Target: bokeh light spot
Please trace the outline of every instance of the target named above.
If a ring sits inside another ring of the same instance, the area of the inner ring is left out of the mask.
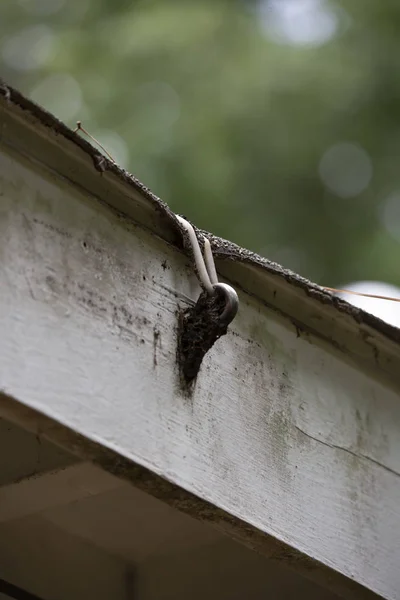
[[[34,101],[40,104],[53,113],[60,119],[67,122],[78,116],[83,104],[82,101],[82,94],[81,89],[77,81],[69,74],[60,73],[51,75],[42,80],[31,92],[31,96]]]
[[[400,192],[395,192],[390,194],[384,203],[381,212],[381,220],[385,228],[389,233],[396,241],[400,241]]]
[[[156,121],[158,127],[167,128],[174,124],[179,118],[181,110],[181,101],[176,91],[167,83],[159,81],[152,81],[142,84],[137,91],[137,101],[141,109],[152,114],[152,118]]]
[[[24,28],[17,33],[5,40],[2,47],[2,57],[7,66],[16,70],[25,71],[36,69],[43,66],[52,56],[54,48],[55,37],[51,29],[45,25],[36,25]]]
[[[54,14],[60,10],[65,4],[67,0],[18,0],[18,4],[22,7],[28,12],[32,14],[41,15],[47,15]]]
[[[339,143],[329,148],[324,154],[319,165],[319,175],[324,185],[334,194],[342,198],[348,198],[355,197],[367,188],[370,182],[373,170],[371,161],[365,150],[356,144],[343,142],[345,143]]]
[[[263,29],[272,40],[278,43],[300,46],[320,46],[331,40],[336,34],[339,23],[338,14],[326,0],[262,0],[259,6],[259,12]]]

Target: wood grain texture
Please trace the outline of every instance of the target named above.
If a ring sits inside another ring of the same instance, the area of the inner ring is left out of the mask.
[[[400,330],[357,308],[293,272],[252,252],[206,232],[202,232],[209,238],[220,274],[292,323],[301,335],[314,334],[313,344],[318,339],[325,341],[347,355],[361,369],[379,371],[386,381],[392,381],[398,390],[398,366],[400,359]],[[185,236],[176,216],[166,204],[133,176],[102,156],[91,144],[43,109],[9,86],[2,85],[0,89],[0,140],[4,147],[28,159],[30,163],[39,166],[72,185],[87,197],[95,198],[99,202],[181,250],[183,244],[190,255],[190,250],[184,240]],[[199,175],[206,180],[207,172]]]
[[[182,392],[176,360],[177,313],[198,298],[199,288],[190,266],[181,253],[147,231],[118,216],[65,181],[51,177],[17,156],[0,154],[0,328],[0,388],[3,393],[179,486],[386,598],[399,598],[400,480],[400,402],[395,387],[382,384],[379,369],[366,374],[347,361],[346,355],[310,335],[303,337],[294,325],[242,291],[240,310],[227,335],[217,342],[205,359],[192,393]]]

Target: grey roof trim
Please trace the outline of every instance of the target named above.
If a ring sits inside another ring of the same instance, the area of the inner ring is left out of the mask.
[[[386,378],[397,383],[400,360],[400,330],[334,296],[319,286],[269,260],[225,240],[207,233],[212,245],[219,273],[237,287],[256,297],[267,306],[291,321],[298,335],[310,336],[330,345],[366,369],[375,368]],[[51,170],[117,211],[124,218],[128,218],[146,228],[169,243],[182,250],[184,237],[177,219],[166,203],[156,196],[136,178],[110,161],[86,140],[74,132],[51,114],[8,85],[0,82],[0,143]]]

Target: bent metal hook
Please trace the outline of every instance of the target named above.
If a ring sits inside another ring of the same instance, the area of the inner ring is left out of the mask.
[[[204,239],[204,259],[203,257],[197,237],[193,227],[187,220],[177,215],[177,219],[187,233],[192,249],[198,276],[200,281],[207,293],[211,296],[216,293],[221,294],[225,297],[225,307],[219,318],[220,324],[226,326],[233,320],[237,313],[239,305],[239,301],[237,293],[232,287],[227,284],[219,282],[216,270],[210,242],[205,236]]]

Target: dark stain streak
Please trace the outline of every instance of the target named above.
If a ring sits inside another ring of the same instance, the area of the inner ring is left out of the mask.
[[[31,284],[30,280],[27,274],[25,274],[25,279],[28,287],[29,293],[32,299],[35,300],[36,300]]]
[[[131,313],[129,311],[124,305],[120,305],[118,308],[126,323],[126,324],[130,326],[133,325],[133,317]]]
[[[104,251],[99,247],[95,245],[92,241],[85,240],[82,242],[82,246],[86,249],[89,249],[99,255],[103,255],[104,253]]]
[[[195,304],[191,298],[180,292],[174,289],[155,280],[154,282],[154,286],[166,291],[170,294],[174,296],[174,297],[183,301],[187,304],[191,305]]]
[[[47,275],[45,279],[46,283],[48,286],[52,291],[56,291],[56,282],[57,284],[55,277],[52,275]]]
[[[45,279],[46,284],[51,291],[56,294],[64,293],[74,300],[80,305],[88,309],[93,313],[104,318],[108,316],[111,322],[122,331],[132,334],[136,334],[136,332],[131,330],[136,323],[137,329],[150,323],[147,318],[132,314],[130,310],[123,304],[118,304],[110,300],[95,290],[89,288],[84,284],[80,282],[76,283],[68,281],[58,282],[54,275],[48,274]]]
[[[40,225],[46,229],[62,236],[63,237],[70,239],[73,237],[72,234],[65,230],[50,223],[48,223],[42,220],[35,217],[33,217],[32,220],[35,223]]]
[[[281,398],[285,398],[286,397],[288,392],[292,386],[291,385],[288,375],[286,371],[283,371],[280,379],[279,380],[278,386],[279,394]]]
[[[137,337],[137,332],[133,331],[132,330],[132,329],[125,327],[122,325],[117,325],[118,331],[118,335],[125,339],[129,339],[133,336]]]
[[[368,461],[384,469],[392,474],[400,477],[400,473],[378,461],[370,457],[360,453],[357,453],[347,448],[324,441],[318,438],[313,436],[302,429],[295,424],[295,428],[301,433],[310,439],[314,440],[315,442],[320,443],[330,448],[342,451],[359,459],[363,459]]]
[[[155,326],[153,330],[153,364],[154,368],[157,367],[157,352],[158,348],[161,348],[161,341],[160,332],[156,326]]]

